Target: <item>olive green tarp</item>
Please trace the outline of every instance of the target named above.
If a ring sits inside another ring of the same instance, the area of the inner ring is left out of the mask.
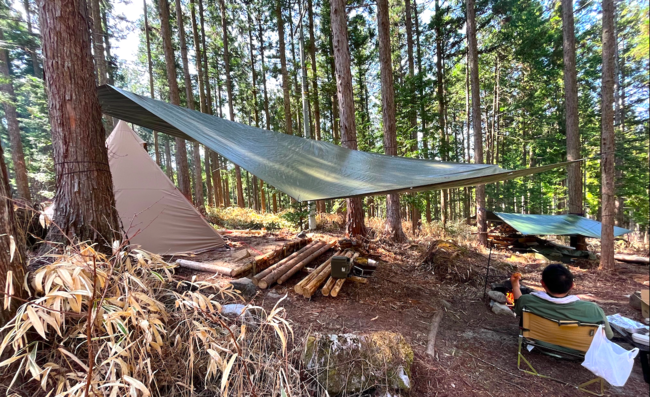
[[[541,215],[519,214],[494,212],[494,214],[523,235],[551,235],[566,236],[579,235],[590,238],[601,238],[601,222],[571,214],[565,215]],[[614,236],[619,236],[630,232],[630,230],[618,227],[614,227]]]
[[[472,186],[507,180],[538,173],[564,166],[567,162],[514,171],[503,169],[495,165],[454,163],[415,159],[350,150],[331,143],[278,133],[253,127],[138,95],[112,86],[104,85],[98,91],[102,109],[105,114],[157,131],[188,140],[197,141],[271,185],[299,201],[331,199],[358,196],[386,194],[394,192],[415,191]]]

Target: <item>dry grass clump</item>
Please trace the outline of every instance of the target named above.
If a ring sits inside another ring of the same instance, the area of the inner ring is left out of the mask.
[[[298,374],[285,357],[294,332],[283,316],[283,308],[277,306],[269,313],[258,307],[246,306],[241,314],[233,316],[222,313],[223,304],[240,300],[231,289],[220,289],[210,284],[182,282],[176,284],[172,278],[173,267],[156,255],[139,250],[121,250],[111,257],[106,257],[87,245],[79,245],[54,258],[54,262],[35,271],[29,278],[30,299],[19,308],[15,317],[3,327],[0,354],[8,358],[0,364],[4,373],[0,374],[9,393],[56,396],[114,396],[264,395],[301,394]]]
[[[209,222],[228,229],[258,229],[277,230],[286,228],[289,229],[294,226],[281,216],[287,211],[276,213],[268,213],[270,212],[261,213],[249,208],[229,207],[227,208],[206,208],[207,213],[206,217]]]

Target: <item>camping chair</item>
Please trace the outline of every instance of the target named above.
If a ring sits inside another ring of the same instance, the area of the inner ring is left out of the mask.
[[[584,323],[577,321],[554,320],[542,317],[524,309],[522,315],[522,326],[520,327],[518,357],[517,364],[519,370],[533,375],[554,380],[566,384],[571,384],[539,373],[522,354],[522,346],[529,346],[538,347],[553,357],[575,359],[583,359],[598,328],[598,324]],[[600,376],[579,385],[572,385],[582,391],[593,395],[602,396],[604,389],[604,381]],[[594,392],[586,389],[586,387],[600,381],[600,393]],[[527,364],[530,370],[520,367],[522,360]],[[572,349],[568,352],[559,348]]]

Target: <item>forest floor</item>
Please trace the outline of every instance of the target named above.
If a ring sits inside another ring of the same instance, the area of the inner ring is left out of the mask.
[[[420,264],[422,253],[426,251],[426,241],[397,245],[378,242],[371,253],[381,262],[367,284],[346,283],[337,298],[321,296],[319,292],[309,300],[293,293],[293,286],[303,278],[304,274],[294,277],[286,283],[261,291],[253,298],[252,303],[270,309],[286,294],[281,304],[285,308],[295,334],[296,358],[298,360],[301,343],[310,332],[333,333],[360,333],[378,331],[400,332],[411,345],[415,353],[412,396],[520,395],[537,396],[547,395],[572,396],[579,394],[576,389],[561,383],[526,374],[517,370],[518,322],[517,318],[493,314],[483,296],[484,276],[488,253],[470,244],[458,246],[457,254],[436,264]],[[615,271],[607,272],[570,266],[577,282],[574,293],[601,306],[607,315],[618,313],[639,321],[642,315],[628,305],[628,295],[648,286],[648,267],[619,262]],[[514,269],[523,274],[523,283],[535,289],[541,289],[540,278],[545,264],[528,256],[505,251],[492,251],[492,281],[506,280]],[[594,377],[577,362],[553,359],[534,350],[528,355],[538,371],[572,384],[579,384]],[[226,236],[231,246],[248,248],[266,253],[290,237],[277,235],[256,236],[233,233]],[[638,357],[631,376],[624,388],[606,387],[606,395],[629,396],[649,395],[649,386],[644,381]],[[439,310],[445,310],[435,342],[435,358],[426,354],[427,338],[432,317]],[[228,278],[214,279],[212,275],[198,273],[196,277],[221,283],[227,282]],[[181,268],[180,275],[186,277],[192,273]],[[342,237],[335,234],[328,234],[321,237]],[[208,255],[202,259],[215,259]],[[315,262],[322,263],[324,256]]]

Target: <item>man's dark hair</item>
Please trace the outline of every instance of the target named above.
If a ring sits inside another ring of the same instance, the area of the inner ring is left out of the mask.
[[[550,292],[554,294],[565,294],[570,290],[573,285],[573,275],[563,264],[550,264],[542,271],[542,280]]]

